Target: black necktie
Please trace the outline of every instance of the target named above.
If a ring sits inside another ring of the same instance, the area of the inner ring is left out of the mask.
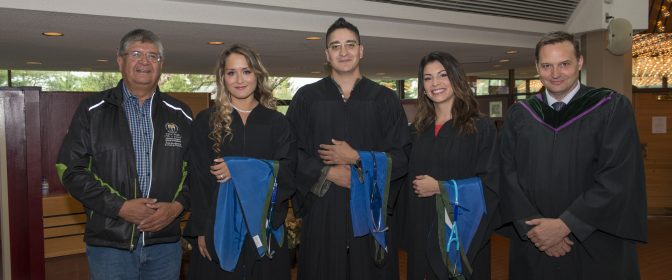
[[[555,110],[556,111],[560,111],[567,105],[563,102],[556,102],[552,104],[552,106]]]

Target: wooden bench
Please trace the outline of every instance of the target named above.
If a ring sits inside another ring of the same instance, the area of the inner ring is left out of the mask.
[[[44,249],[44,257],[49,258],[77,254],[85,252],[85,244],[83,241],[83,235],[85,227],[86,219],[85,213],[82,204],[67,194],[55,194],[42,198],[43,208]]]
[[[86,221],[86,215],[81,203],[67,194],[57,194],[43,197],[43,218],[44,240],[44,257],[49,258],[84,253],[86,248],[83,237]],[[180,223],[182,229],[186,224],[190,213],[186,213]]]

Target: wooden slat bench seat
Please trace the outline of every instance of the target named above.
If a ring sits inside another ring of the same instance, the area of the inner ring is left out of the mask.
[[[86,217],[82,205],[76,200],[67,194],[58,194],[48,196],[43,198],[43,218],[44,240],[44,257],[48,258],[76,254],[85,252],[85,245],[83,241],[83,235],[86,221]]]
[[[43,198],[43,219],[44,241],[44,257],[49,258],[84,253],[86,247],[83,241],[83,237],[86,221],[86,215],[80,202],[79,202],[67,194],[57,194],[48,196]],[[186,213],[181,221],[181,227],[184,228],[190,213]]]

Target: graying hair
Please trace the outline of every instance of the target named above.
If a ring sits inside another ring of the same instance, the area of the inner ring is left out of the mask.
[[[126,34],[121,40],[119,47],[117,51],[117,55],[121,55],[126,53],[129,45],[135,42],[148,43],[152,43],[158,48],[160,56],[164,57],[164,51],[162,43],[160,39],[156,34],[151,31],[143,29],[135,29]]]

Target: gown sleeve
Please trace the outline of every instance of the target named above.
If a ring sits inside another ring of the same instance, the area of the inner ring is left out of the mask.
[[[189,152],[189,177],[191,201],[191,214],[188,226],[185,230],[185,236],[190,236],[195,237],[201,235],[206,235],[208,227],[212,222],[210,207],[213,202],[217,185],[216,178],[210,174],[209,170],[215,156],[212,147],[213,143],[208,137],[210,130],[209,120],[211,115],[207,110],[198,114],[198,115],[193,123],[191,140]]]
[[[478,129],[478,145],[476,168],[476,175],[480,177],[483,183],[486,188],[485,192],[488,192],[496,196],[499,194],[499,158],[497,138],[497,131],[493,122],[490,119],[486,118],[481,120]]]
[[[583,240],[589,236],[593,230],[599,230],[622,238],[646,242],[646,202],[643,164],[640,143],[631,104],[623,95],[616,94],[602,130],[600,149],[597,158],[598,166],[593,176],[594,180],[592,186],[587,186],[581,195],[577,197],[561,216],[563,220],[578,239]]]
[[[308,139],[312,132],[310,128],[309,118],[310,112],[305,96],[310,93],[309,86],[304,86],[297,92],[290,105],[287,112],[287,118],[291,126],[293,133],[296,137],[296,159],[295,184],[297,192],[294,201],[294,205],[298,218],[305,214],[312,198],[310,195],[310,189],[318,180],[322,174],[322,170],[325,166],[320,158],[314,155],[314,152],[308,151],[311,147]]]
[[[525,224],[525,221],[534,218],[541,218],[540,212],[536,209],[523,192],[518,181],[518,172],[516,164],[516,157],[515,153],[517,146],[517,136],[515,127],[519,122],[517,118],[524,113],[519,104],[514,104],[507,113],[500,135],[500,159],[502,196],[501,207],[501,222],[505,224],[511,222],[513,225],[518,236],[523,240],[527,240],[527,232],[532,228]]]
[[[294,171],[296,168],[296,140],[288,121],[284,116],[278,114],[278,118],[273,122],[274,139],[272,140],[274,145],[274,152],[273,159],[279,161],[278,182],[277,205],[285,205],[284,211],[279,211],[275,212],[276,217],[273,217],[273,227],[276,228],[283,223],[286,215],[286,203],[295,192],[296,188],[294,181]]]
[[[408,171],[408,157],[406,151],[410,151],[410,130],[404,110],[399,99],[394,93],[390,92],[386,100],[386,108],[388,108],[388,119],[383,123],[387,125],[387,132],[381,142],[385,143],[383,150],[391,156],[392,160],[392,165],[390,177],[390,191],[388,201],[388,211],[392,213],[402,186],[405,181],[405,177]]]
[[[483,191],[486,204],[487,214],[487,235],[482,238],[489,239],[491,231],[500,226],[501,222],[500,214],[498,209],[501,197],[500,189],[499,154],[499,145],[497,135],[497,130],[492,120],[488,118],[484,118],[480,120],[477,133],[479,140],[478,152],[476,166],[476,175],[480,177],[484,187]]]

